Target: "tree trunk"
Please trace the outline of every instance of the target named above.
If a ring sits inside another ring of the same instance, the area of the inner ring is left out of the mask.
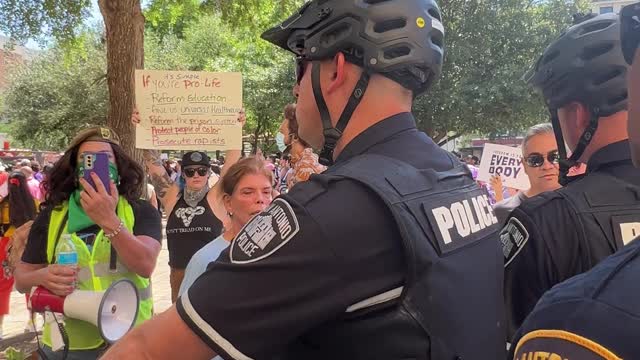
[[[140,0],[98,0],[99,7],[104,19],[106,31],[107,55],[107,77],[109,93],[109,106],[107,124],[117,132],[120,137],[123,149],[137,160],[142,161],[141,152],[135,150],[135,129],[130,119],[135,101],[135,69],[142,69],[144,61],[144,18],[141,7]]]

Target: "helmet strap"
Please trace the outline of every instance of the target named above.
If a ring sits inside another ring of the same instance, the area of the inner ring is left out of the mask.
[[[559,182],[562,186],[566,186],[571,180],[568,176],[568,173],[571,167],[575,166],[582,155],[593,138],[598,127],[599,114],[600,112],[598,108],[590,108],[590,119],[589,124],[581,136],[579,141],[571,156],[567,159],[566,147],[562,132],[557,109],[551,109],[551,119],[558,148],[558,152],[560,159],[559,167],[560,169]]]
[[[355,110],[361,101],[367,89],[370,77],[370,73],[366,70],[364,70],[349,99],[335,127],[333,127],[330,114],[323,96],[321,87],[320,74],[321,62],[316,60],[312,62],[312,84],[314,95],[321,117],[323,127],[324,145],[319,156],[319,161],[322,165],[329,166],[334,164],[333,155],[335,148]]]

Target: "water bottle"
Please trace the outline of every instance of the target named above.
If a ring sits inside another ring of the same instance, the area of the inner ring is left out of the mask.
[[[78,254],[72,240],[71,235],[67,234],[63,234],[58,244],[56,249],[57,257],[57,264],[60,265],[73,267],[76,270],[78,263]],[[74,288],[75,286],[78,284],[74,284]]]

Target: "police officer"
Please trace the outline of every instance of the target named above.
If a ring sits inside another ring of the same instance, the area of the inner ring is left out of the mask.
[[[640,331],[640,292],[636,290],[640,279],[640,240],[634,239],[625,248],[604,260],[588,272],[572,278],[558,285],[544,295],[518,332],[510,358],[517,359],[538,359],[544,354],[548,360],[561,359],[607,360],[612,359],[640,359],[640,346],[638,346],[637,335]],[[640,104],[640,57],[636,55],[636,64],[631,68],[629,79],[630,108],[629,113],[629,137],[636,166],[640,166],[640,118],[640,110],[631,104]],[[631,64],[640,42],[640,2],[626,7],[621,12],[622,26],[621,31],[622,45],[626,60]]]
[[[493,216],[485,193],[476,186],[465,166],[416,129],[415,121],[410,112],[414,96],[424,93],[440,73],[443,57],[443,27],[439,8],[433,0],[393,0],[364,3],[359,0],[315,0],[308,3],[287,21],[263,34],[263,38],[298,55],[298,84],[293,91],[298,95],[299,135],[315,148],[322,148],[321,159],[332,168],[295,187],[248,223],[225,253],[200,277],[176,306],[139,331],[135,331],[114,347],[105,359],[148,358],[209,359],[215,353],[227,359],[497,359],[505,357],[502,297],[502,260]]]
[[[509,335],[513,334],[543,294],[554,285],[575,275],[587,271],[604,258],[618,250],[634,238],[634,224],[640,222],[640,192],[637,187],[640,183],[640,171],[634,168],[631,160],[627,131],[627,67],[620,49],[620,21],[616,14],[590,15],[576,18],[575,23],[547,48],[529,75],[528,81],[542,92],[550,110],[561,159],[560,164],[561,180],[565,182],[568,169],[577,161],[587,162],[587,175],[554,192],[545,193],[524,203],[514,211],[500,235],[505,259],[505,290]],[[571,158],[566,159],[565,142],[572,152]]]

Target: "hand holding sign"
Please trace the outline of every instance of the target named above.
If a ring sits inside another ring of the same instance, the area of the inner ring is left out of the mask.
[[[485,144],[477,180],[487,182],[489,182],[492,176],[498,175],[502,178],[504,187],[505,186],[521,190],[525,190],[529,189],[530,185],[528,178],[524,171],[522,163],[522,158],[521,149],[502,145],[492,144]]]
[[[489,182],[495,193],[495,198],[496,202],[498,202],[504,200],[503,190],[503,181],[501,176],[499,175],[494,175],[490,177],[490,182]]]

